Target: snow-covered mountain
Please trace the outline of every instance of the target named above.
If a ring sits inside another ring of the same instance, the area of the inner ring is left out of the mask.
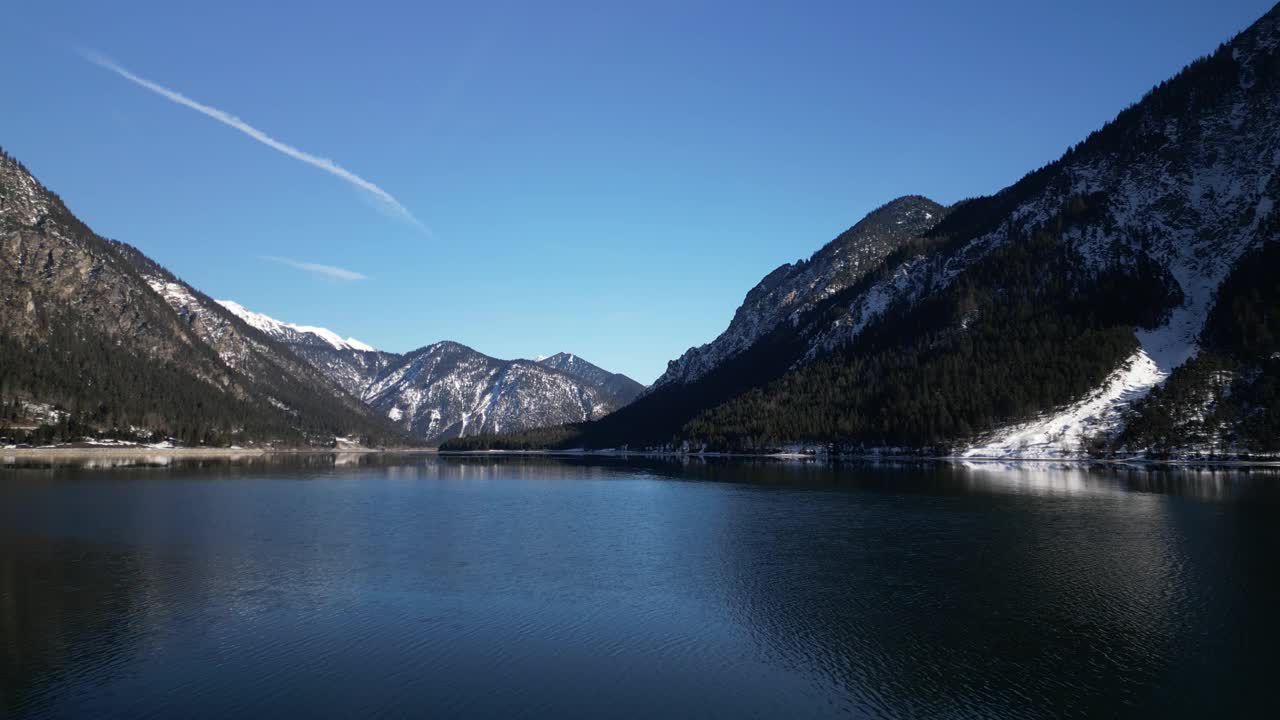
[[[1057,160],[997,193],[944,208],[923,198],[901,198],[874,212],[805,262],[781,266],[749,293],[726,330],[710,343],[687,351],[637,402],[559,442],[592,447],[656,444],[697,449],[761,449],[809,445],[859,450],[889,446],[957,452],[971,456],[1070,457],[1101,451],[1128,453],[1207,447],[1269,452],[1280,450],[1280,355],[1267,338],[1280,337],[1279,267],[1280,217],[1274,210],[1280,187],[1280,5],[1244,32],[1158,87]]]
[[[1098,387],[1068,406],[1046,409],[1040,417],[992,431],[963,452],[970,456],[1056,457],[1081,455],[1089,438],[1113,437],[1123,426],[1127,410],[1200,350],[1200,336],[1221,284],[1245,253],[1275,238],[1269,222],[1280,191],[1280,100],[1277,53],[1280,42],[1280,11],[1274,9],[1249,30],[1158,89],[1057,162],[986,201],[987,206],[1007,205],[990,229],[972,234],[954,253],[921,254],[902,260],[886,278],[846,304],[840,317],[812,338],[814,353],[858,343],[860,333],[890,306],[907,307],[926,301],[968,274],[993,252],[1057,220],[1073,199],[1090,198],[1100,204],[1088,219],[1061,230],[1060,247],[1074,259],[1074,272],[1097,277],[1118,267],[1148,263],[1171,282],[1173,302],[1159,309],[1163,321],[1133,330],[1139,344]]]
[[[561,353],[539,361],[494,359],[455,342],[439,342],[405,354],[383,352],[324,328],[287,323],[247,309],[237,303],[223,299],[222,306],[291,349],[343,389],[424,442],[434,442],[453,437],[527,429],[596,419],[632,401],[644,387],[627,377],[604,370],[572,354]]]
[[[597,419],[621,406],[607,387],[528,360],[497,360],[454,342],[440,342],[407,354],[374,382],[362,395],[367,403],[403,425],[406,430],[429,441],[471,435],[520,430]]]
[[[1038,284],[1060,282],[1070,287],[1070,302],[1098,304],[1095,314],[1121,312],[1134,319],[1132,352],[1117,358],[1112,372],[1072,402],[1041,409],[1035,417],[988,430],[960,451],[967,456],[1069,457],[1117,440],[1138,403],[1201,349],[1201,337],[1222,283],[1239,266],[1242,256],[1276,240],[1274,206],[1280,195],[1280,67],[1280,10],[1273,9],[1250,29],[1166,83],[1052,164],[993,196],[960,204],[919,249],[893,258],[875,283],[843,299],[808,329],[806,361],[842,349],[856,354],[869,343],[883,342],[884,324],[919,321],[941,297],[953,302],[962,286],[996,298],[1011,288],[989,270],[1030,242],[1053,239]],[[978,318],[969,310],[955,312],[949,325],[930,329],[939,338],[962,335]],[[1131,277],[1126,308],[1109,307],[1108,278]],[[1145,281],[1159,290],[1151,294],[1137,288]],[[872,328],[876,339],[863,338]]]

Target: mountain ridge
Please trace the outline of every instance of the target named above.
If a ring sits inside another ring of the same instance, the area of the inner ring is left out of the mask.
[[[324,327],[301,325],[283,322],[261,313],[254,312],[234,301],[219,298],[216,302],[249,324],[266,333],[279,335],[293,332],[300,338],[310,335],[315,337],[338,350],[349,349],[364,352],[378,352],[375,348],[352,337],[343,338],[338,334]]]
[[[700,378],[716,366],[743,351],[783,322],[795,322],[818,303],[855,283],[891,253],[938,222],[948,211],[944,206],[920,195],[907,195],[892,200],[873,210],[847,230],[814,252],[809,258],[782,265],[769,273],[747,293],[726,330],[709,343],[690,349],[668,364],[668,370],[651,385],[650,391],[671,383],[687,384]]]
[[[452,340],[439,341],[404,353],[386,352],[341,336],[325,328],[288,323],[248,309],[232,300],[218,302],[287,346],[345,391],[427,444],[476,432],[519,430],[598,418],[632,401],[644,387],[624,375],[609,372],[564,351],[541,361],[497,359]]]
[[[1063,457],[1080,455],[1113,442],[1136,404],[1199,351],[1201,333],[1219,287],[1241,257],[1273,236],[1265,224],[1279,189],[1275,170],[1280,161],[1280,132],[1271,109],[1276,101],[1277,7],[1243,33],[1158,86],[1058,159],[995,195],[961,203],[928,235],[934,251],[903,260],[888,276],[847,304],[846,317],[818,336],[814,356],[871,344],[862,335],[877,323],[909,322],[922,304],[961,285],[977,293],[993,287],[973,274],[1004,252],[1037,237],[1054,238],[1044,246],[1045,259],[1065,252],[1074,290],[1057,302],[1069,303],[1081,295],[1105,298],[1107,278],[1127,274],[1149,291],[1120,304],[1131,310],[1133,348],[1112,366],[1132,370],[1093,384],[1112,400],[1089,409],[1090,398],[1040,406],[1041,418],[1023,426],[1018,416],[1032,409],[994,413],[987,422],[991,434],[960,451],[971,456]],[[780,385],[701,421],[703,433],[747,411],[748,407],[795,390],[796,377],[787,391]],[[833,370],[831,362],[811,377]],[[954,331],[937,325],[932,332]],[[1144,448],[1115,448],[1140,453]]]
[[[685,353],[639,401],[598,422],[483,443],[490,447],[555,445],[561,447],[653,446],[679,450],[770,450],[795,446],[857,452],[909,447],[921,451],[1004,457],[1079,457],[1092,452],[1146,453],[1124,431],[1142,411],[1144,399],[1199,354],[1220,287],[1252,252],[1275,240],[1274,200],[1280,195],[1280,126],[1275,115],[1280,70],[1278,5],[1239,35],[1152,90],[1054,161],[994,194],[955,203],[932,225],[878,246],[860,276],[834,287],[810,283],[792,315],[760,313],[760,331],[753,327],[752,302],[775,293],[798,268],[787,264],[765,276],[718,339]],[[1247,454],[1268,445],[1259,430],[1242,436],[1246,416],[1275,414],[1267,400],[1268,364],[1251,359],[1236,369],[1230,392],[1260,399],[1217,426],[1217,447]],[[1276,310],[1246,301],[1261,324]],[[1245,298],[1264,295],[1254,277]],[[1146,419],[1156,431],[1177,421]]]

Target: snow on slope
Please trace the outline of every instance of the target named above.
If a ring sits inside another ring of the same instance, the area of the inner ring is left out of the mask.
[[[231,368],[244,371],[252,349],[251,344],[234,341],[228,327],[229,322],[212,316],[206,317],[205,307],[186,285],[157,275],[143,274],[144,281],[158,294],[186,321],[191,324],[198,317],[201,321],[196,329],[201,338],[212,347],[221,359]]]
[[[558,369],[525,360],[504,361],[486,356],[458,343],[442,341],[410,353],[378,377],[361,395],[365,402],[412,433],[429,441],[585,421],[615,410],[619,403],[603,385],[586,381]]]
[[[261,313],[254,312],[233,301],[227,300],[216,300],[216,302],[255,328],[275,338],[289,337],[289,330],[304,335],[312,335],[322,340],[337,350],[353,350],[365,352],[376,352],[375,348],[354,338],[343,338],[336,333],[324,327],[299,325],[280,321]]]
[[[182,307],[194,307],[200,305],[195,297],[181,284],[174,282],[169,282],[157,276],[144,276],[144,279],[151,288],[165,299],[171,306]]]
[[[1131,148],[1113,152],[1082,151],[1056,169],[1055,176],[1011,213],[1011,221],[1030,226],[1045,222],[1072,196],[1104,193],[1108,220],[1084,229],[1068,229],[1062,239],[1091,268],[1101,269],[1118,254],[1141,255],[1163,267],[1177,284],[1183,299],[1164,325],[1154,330],[1134,329],[1142,349],[1116,369],[1099,388],[1073,404],[1032,421],[997,430],[961,454],[976,457],[1063,457],[1083,454],[1088,437],[1119,432],[1125,410],[1198,352],[1198,340],[1220,285],[1242,255],[1263,240],[1259,225],[1275,211],[1280,163],[1280,116],[1275,111],[1275,91],[1255,92],[1257,73],[1274,65],[1274,54],[1280,42],[1280,16],[1273,12],[1231,43],[1238,79],[1237,87],[1225,86],[1221,100],[1194,113],[1167,112],[1158,107],[1142,107],[1134,127],[1157,151]],[[1007,231],[998,230],[972,240],[957,254],[935,261],[923,259],[905,263],[891,277],[853,301],[847,316],[817,338],[811,356],[853,342],[871,318],[893,303],[912,304],[949,284],[979,258],[1010,239]]]
[[[1168,376],[1169,369],[1162,369],[1143,347],[1133,354],[1096,389],[1087,397],[1060,411],[1030,422],[1009,427],[992,434],[978,444],[963,451],[962,456],[972,458],[1066,459],[1084,455],[1090,438],[1111,435],[1121,428],[1124,411],[1134,402],[1143,397]]]
[[[1257,241],[1259,224],[1273,211],[1274,200],[1265,193],[1280,162],[1280,149],[1268,148],[1271,163],[1261,163],[1262,171],[1227,173],[1220,164],[1195,169],[1181,185],[1167,176],[1157,190],[1129,178],[1118,197],[1127,200],[1130,205],[1112,213],[1123,227],[1144,222],[1165,240],[1152,254],[1164,262],[1184,294],[1184,303],[1173,309],[1166,324],[1153,330],[1134,330],[1142,349],[1117,369],[1097,391],[1074,405],[1050,417],[1003,429],[963,452],[964,456],[1046,458],[1084,455],[1088,438],[1118,433],[1126,410],[1166,379],[1173,370],[1199,353],[1198,340],[1220,286],[1240,256]],[[1180,195],[1201,226],[1179,225],[1154,208],[1156,203]],[[1078,246],[1086,258],[1100,257],[1104,251],[1098,239],[1083,238]],[[1231,228],[1205,238],[1199,231],[1203,227]],[[1246,225],[1234,221],[1240,216],[1251,218]],[[1081,175],[1091,181],[1095,173],[1086,172]]]

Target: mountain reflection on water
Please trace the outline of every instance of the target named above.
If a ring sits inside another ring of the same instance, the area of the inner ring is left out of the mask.
[[[834,465],[809,462],[348,454],[253,457],[105,467],[63,462],[11,463],[0,471],[0,699],[11,717],[445,714],[521,716],[653,715],[951,717],[1235,716],[1271,714],[1269,649],[1280,637],[1274,557],[1280,546],[1280,478],[1274,470],[1149,470],[1110,466],[891,463]]]

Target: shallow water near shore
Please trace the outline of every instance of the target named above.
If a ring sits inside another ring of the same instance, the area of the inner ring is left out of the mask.
[[[988,717],[1182,717],[1271,715],[1280,707],[1272,686],[1280,629],[1280,474],[1273,470],[1158,470],[986,464],[834,464],[742,460],[672,461],[603,458],[308,455],[227,459],[109,459],[13,463],[0,470],[0,713],[10,717],[459,716]]]

